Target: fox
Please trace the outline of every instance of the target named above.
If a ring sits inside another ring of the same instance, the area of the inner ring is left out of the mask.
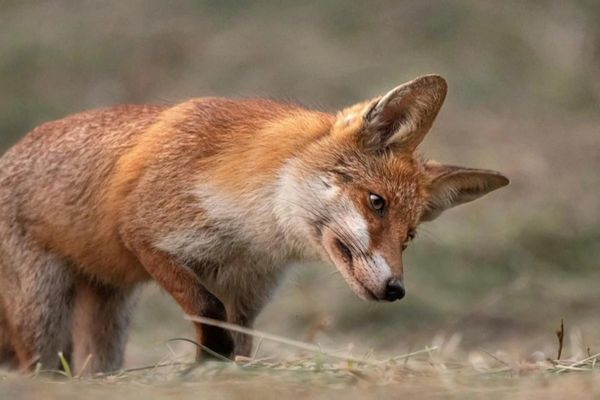
[[[398,86],[387,93],[331,113],[268,99],[200,97],[174,105],[122,105],[79,113],[37,126],[0,158],[0,362],[26,373],[36,368],[59,368],[58,352],[62,352],[75,371],[85,367],[87,374],[116,371],[122,368],[128,331],[140,286],[152,280],[168,293],[188,316],[202,316],[250,328],[293,262],[320,260],[335,267],[357,297],[368,301],[391,302],[405,297],[402,257],[420,224],[437,218],[443,211],[474,200],[510,183],[503,173],[444,164],[423,158],[417,150],[438,115],[447,93],[447,83],[440,75],[426,75]],[[198,361],[206,358],[202,346],[226,357],[248,356],[252,349],[252,337],[194,321]]]

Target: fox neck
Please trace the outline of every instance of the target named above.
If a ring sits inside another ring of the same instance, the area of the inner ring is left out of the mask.
[[[270,260],[275,263],[284,263],[294,261],[312,260],[318,257],[306,231],[297,224],[297,214],[293,208],[289,206],[290,195],[295,189],[289,186],[287,167],[281,175],[277,176],[274,181],[250,192],[240,193],[234,196],[222,191],[210,184],[203,184],[201,189],[196,192],[211,221],[218,221],[218,227],[222,234],[232,241],[232,248],[242,249],[252,255]]]
[[[320,206],[319,202],[320,196],[331,197],[336,195],[337,188],[327,185],[318,173],[307,175],[298,173],[301,168],[303,171],[301,159],[292,157],[279,172],[275,187],[276,194],[274,212],[279,227],[288,246],[300,254],[302,260],[314,260],[324,255],[317,239],[322,221],[319,221],[312,210]]]
[[[306,221],[302,222],[302,210],[297,206],[305,200],[298,194],[303,182],[298,170],[302,164],[302,156],[307,148],[329,130],[330,121],[319,114],[314,116],[306,115],[304,124],[297,125],[293,118],[272,123],[268,129],[258,132],[253,139],[219,155],[217,166],[199,177],[194,192],[209,220],[225,231],[225,236],[246,251],[277,263],[317,259],[321,254],[318,246],[314,241]],[[265,155],[258,159],[257,154]]]

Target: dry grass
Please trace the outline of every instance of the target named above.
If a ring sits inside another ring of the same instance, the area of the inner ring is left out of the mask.
[[[81,371],[73,371],[62,357],[63,371],[47,371],[39,369],[30,377],[21,377],[10,373],[0,374],[0,398],[36,398],[43,394],[47,399],[84,398],[93,399],[108,396],[151,399],[166,398],[191,398],[199,395],[221,398],[278,398],[282,396],[327,398],[352,393],[368,398],[378,398],[382,396],[416,395],[420,398],[455,397],[516,398],[562,398],[566,392],[570,397],[598,393],[600,362],[600,352],[581,359],[536,359],[520,360],[512,359],[500,352],[493,354],[482,350],[465,354],[460,353],[451,340],[438,347],[428,347],[406,354],[383,356],[369,352],[361,356],[322,348],[316,345],[204,318],[188,317],[189,319],[252,335],[259,344],[253,357],[239,357],[234,361],[223,359],[198,364],[189,361],[191,354],[178,355],[173,351],[163,360],[155,364],[92,377],[81,377]],[[265,340],[292,348],[296,352],[289,356],[257,356],[259,348]]]

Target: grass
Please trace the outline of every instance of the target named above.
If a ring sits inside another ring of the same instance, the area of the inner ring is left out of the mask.
[[[427,347],[409,353],[383,356],[370,352],[359,356],[343,351],[338,351],[256,330],[252,330],[205,318],[187,317],[188,319],[252,335],[258,344],[257,349],[252,357],[239,357],[234,360],[212,360],[199,364],[189,361],[191,355],[172,352],[164,359],[154,364],[91,377],[82,377],[81,371],[74,373],[65,359],[60,355],[63,371],[47,371],[38,368],[29,378],[9,373],[0,374],[0,398],[34,398],[45,393],[47,398],[84,398],[92,399],[110,396],[137,399],[210,397],[227,398],[278,398],[282,396],[330,398],[350,393],[366,398],[416,394],[421,398],[453,397],[460,398],[503,398],[518,395],[527,397],[559,398],[576,385],[589,395],[599,383],[600,353],[592,354],[580,359],[575,358],[555,359],[543,358],[523,360],[512,359],[501,352],[492,353],[482,350],[465,354],[458,351],[449,341],[440,347]],[[274,342],[294,350],[293,354],[283,357],[281,351],[268,356],[258,356],[258,350],[264,341]],[[563,352],[564,326],[558,333],[557,353]]]

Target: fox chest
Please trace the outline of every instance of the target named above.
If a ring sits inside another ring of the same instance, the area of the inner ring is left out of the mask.
[[[255,291],[257,296],[263,296],[263,291],[267,291],[274,287],[285,270],[287,263],[284,257],[276,257],[266,249],[256,248],[257,246],[229,233],[205,229],[192,229],[167,235],[157,243],[156,247],[172,255],[194,271],[199,277],[208,290],[223,300],[239,297],[251,297]]]

